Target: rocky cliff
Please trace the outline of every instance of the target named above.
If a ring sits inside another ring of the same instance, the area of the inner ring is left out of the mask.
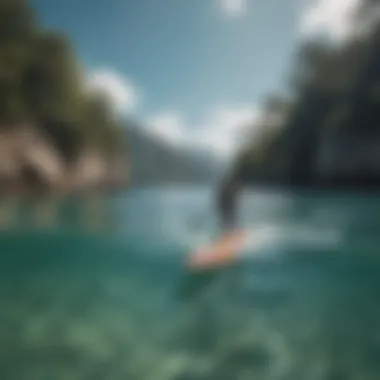
[[[52,138],[43,134],[36,128],[29,124],[19,124],[6,128],[0,128],[0,184],[2,190],[13,190],[17,188],[23,191],[45,191],[50,190],[58,192],[74,191],[91,188],[123,186],[128,185],[128,171],[127,158],[123,155],[107,155],[94,148],[82,148],[75,160],[68,161],[61,152]]]
[[[300,50],[299,61],[295,70],[293,91],[296,95],[282,102],[287,106],[280,109],[278,101],[274,108],[286,114],[279,129],[264,130],[262,139],[251,144],[242,151],[236,161],[235,174],[248,183],[276,184],[293,186],[362,187],[380,187],[380,100],[379,96],[380,74],[380,21],[373,20],[369,28],[363,29],[343,45],[336,46],[320,41],[307,42]],[[364,10],[368,13],[376,4],[368,2],[363,4],[362,15]]]
[[[121,122],[115,114],[108,98],[102,93],[88,90],[85,84],[85,75],[71,43],[63,33],[46,29],[39,21],[27,0],[1,0],[0,5],[0,173],[2,189],[16,183],[45,189],[58,188],[65,189],[111,183],[124,181],[126,174],[121,174],[120,168],[127,160],[126,148],[121,138]]]

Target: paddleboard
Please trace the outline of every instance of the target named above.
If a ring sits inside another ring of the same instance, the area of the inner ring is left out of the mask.
[[[210,245],[191,253],[188,260],[187,265],[190,270],[200,270],[216,268],[222,266],[228,265],[236,260],[239,252],[244,246],[247,234],[245,230],[236,230],[227,233],[222,236],[215,242]]]

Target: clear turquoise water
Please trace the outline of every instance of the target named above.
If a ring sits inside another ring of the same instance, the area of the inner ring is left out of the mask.
[[[28,223],[28,211],[34,202],[26,202],[13,229],[3,232],[0,237],[0,379],[44,379],[223,380],[271,379],[276,380],[312,380],[380,379],[380,199],[338,195],[261,193],[247,192],[241,202],[241,224],[250,231],[249,241],[236,265],[218,272],[191,276],[182,266],[189,251],[211,240],[216,232],[211,193],[207,189],[181,189],[136,190],[108,200],[108,218],[104,218],[105,231],[96,234],[87,232],[75,211],[82,200],[70,201],[63,205],[57,225],[49,229],[37,229]]]

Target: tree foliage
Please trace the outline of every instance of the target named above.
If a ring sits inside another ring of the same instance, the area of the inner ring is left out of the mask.
[[[315,167],[323,142],[337,138],[338,142],[353,136],[357,144],[364,138],[380,141],[380,131],[378,127],[380,122],[379,101],[378,96],[380,85],[380,23],[378,18],[364,31],[358,28],[358,33],[343,44],[335,45],[327,41],[311,40],[307,42],[300,48],[291,78],[291,90],[296,95],[294,101],[286,101],[274,96],[268,99],[269,109],[283,114],[282,125],[273,133],[264,133],[265,137],[260,142],[254,141],[238,155],[236,162],[237,171],[240,176],[248,180],[260,179],[260,173],[274,165],[287,171],[283,173],[290,182],[296,184],[309,184],[316,180]],[[363,23],[363,15],[373,12],[374,2],[367,0],[357,14],[357,23],[360,28]]]
[[[1,0],[0,5],[0,128],[20,122],[28,122],[48,133],[64,155],[69,158],[75,157],[82,147],[90,144],[108,153],[122,148],[120,136],[120,123],[112,112],[110,104],[84,91],[83,78],[77,59],[70,43],[64,34],[44,29],[39,25],[33,12],[26,0]]]

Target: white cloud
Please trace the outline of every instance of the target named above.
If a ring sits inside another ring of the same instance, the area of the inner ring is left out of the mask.
[[[307,0],[307,5],[305,11],[301,17],[300,27],[302,36],[306,36],[325,35],[337,41],[342,41],[351,36],[354,31],[354,14],[362,3],[362,0]]]
[[[204,121],[199,125],[191,126],[187,125],[178,113],[173,111],[161,113],[147,120],[147,125],[151,133],[166,141],[179,147],[206,150],[219,156],[225,158],[230,157],[236,150],[241,142],[246,139],[246,133],[251,130],[255,123],[259,118],[259,113],[257,109],[247,106],[242,105],[238,106],[232,106],[218,107],[211,110],[206,116]]]
[[[175,144],[180,143],[184,137],[184,127],[182,121],[180,117],[176,112],[172,111],[166,111],[161,113],[160,113],[147,120],[147,123],[151,129],[153,133],[162,139]]]
[[[194,135],[193,144],[198,145],[203,148],[212,150],[219,155],[228,156],[234,153],[239,144],[244,140],[247,132],[252,129],[252,127],[258,118],[258,111],[252,107],[242,105],[240,106],[231,106],[219,107],[212,110],[207,116],[204,124],[197,128],[198,132]]]
[[[220,4],[220,6],[222,10],[227,16],[232,17],[238,17],[242,16],[246,13],[247,9],[247,0],[218,0]]]
[[[86,79],[86,88],[91,91],[100,91],[107,95],[114,107],[116,112],[120,112],[122,113],[131,111],[137,106],[138,98],[137,90],[127,77],[111,69],[105,68],[97,69],[90,72]]]
[[[256,108],[246,105],[237,105],[233,106],[222,106],[211,108],[199,125],[188,126],[181,114],[174,110],[164,110],[146,119],[147,131],[166,142],[178,147],[206,150],[222,157],[228,157],[233,154],[241,141],[245,139],[245,134],[258,118],[259,113]],[[101,68],[90,72],[85,79],[85,86],[88,91],[100,91],[108,95],[117,112],[125,113],[133,110],[137,105],[139,96],[136,89],[126,77],[111,69]]]

